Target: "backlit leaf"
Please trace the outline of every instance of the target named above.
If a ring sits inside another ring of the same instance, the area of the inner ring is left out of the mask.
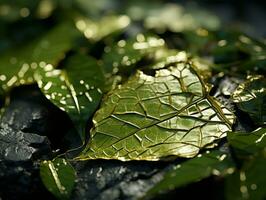
[[[90,140],[86,148],[77,159],[95,159],[99,158],[108,159],[131,160],[157,160],[169,156],[192,157],[196,155],[200,149],[225,136],[227,131],[229,131],[234,120],[234,116],[228,109],[221,105],[213,98],[208,93],[209,90],[199,75],[191,65],[187,63],[179,63],[169,68],[156,71],[155,77],[147,75],[140,71],[127,82],[108,94],[100,109],[96,113],[93,120],[94,126],[91,131],[90,136]]]

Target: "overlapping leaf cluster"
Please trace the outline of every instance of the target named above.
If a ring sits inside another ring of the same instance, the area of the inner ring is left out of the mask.
[[[79,137],[85,148],[74,160],[78,161],[92,159],[145,160],[152,161],[178,157],[191,158],[171,167],[158,184],[143,197],[149,199],[161,193],[176,189],[211,176],[225,177],[225,196],[229,199],[239,199],[243,198],[262,199],[266,197],[263,187],[266,182],[266,176],[261,176],[265,162],[265,103],[266,85],[265,81],[266,57],[266,46],[264,42],[250,37],[238,31],[225,31],[219,29],[219,20],[204,11],[190,10],[174,4],[169,4],[162,8],[156,3],[148,6],[139,2],[134,4],[134,9],[138,11],[138,16],[134,15],[132,2],[127,3],[124,14],[101,16],[105,7],[97,4],[76,1],[75,9],[57,2],[47,1],[50,9],[42,10],[42,5],[33,5],[32,10],[39,8],[36,17],[30,16],[31,22],[45,22],[57,17],[55,10],[61,12],[62,18],[59,17],[47,31],[41,34],[37,32],[33,41],[29,42],[29,38],[23,38],[18,48],[13,48],[11,40],[8,47],[0,47],[4,52],[0,57],[0,96],[8,106],[9,92],[15,87],[26,84],[37,84],[48,100],[70,116],[79,134],[73,137]],[[60,199],[70,198],[74,185],[75,173],[69,164],[63,158],[43,162],[41,166],[41,176],[49,191]],[[233,77],[238,80],[236,87],[219,98],[232,104],[229,108],[213,96],[217,87],[226,90],[218,81]],[[246,117],[251,118],[253,132],[238,132],[235,125],[242,116],[237,114],[240,109]],[[117,9],[104,2],[108,9]],[[212,81],[211,77],[216,77],[218,80]],[[72,175],[69,177],[65,176],[66,172]],[[9,23],[7,17],[4,26]],[[46,24],[41,29],[46,30]],[[215,83],[215,88],[209,83]],[[222,147],[220,142],[225,143]]]

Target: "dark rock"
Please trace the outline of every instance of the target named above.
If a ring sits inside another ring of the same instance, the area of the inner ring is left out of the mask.
[[[16,88],[11,92],[9,106],[6,107],[0,122],[0,199],[46,199],[54,199],[52,195],[47,191],[43,185],[39,175],[39,162],[43,159],[52,159],[52,149],[60,148],[64,150],[67,146],[63,144],[64,137],[68,131],[72,129],[72,123],[66,114],[60,110],[46,99],[38,88],[38,87],[33,85]]]
[[[65,135],[70,131],[68,130],[73,130],[73,125],[67,114],[62,111],[54,105],[48,100],[45,97],[36,85],[29,85],[16,88],[11,92],[10,100],[10,104],[5,110],[0,123],[0,126],[8,126],[15,130],[23,131],[24,132],[37,134],[43,136],[47,136],[51,143],[51,147],[54,149],[59,149],[64,150],[68,149],[69,144],[64,144],[64,139]]]
[[[46,137],[37,135],[35,134],[25,133],[21,131],[14,130],[7,126],[5,127],[0,127],[0,160],[17,161],[26,161],[32,159],[34,155],[49,155],[51,152],[50,145],[48,140]]]
[[[85,161],[73,163],[77,171],[78,180],[72,198],[77,200],[84,199],[96,199],[102,200],[106,199],[110,200],[119,199],[126,199],[130,200],[137,199],[143,196],[148,190],[162,179],[164,172],[168,169],[169,163],[153,162],[125,162],[102,160],[96,161]]]
[[[15,130],[10,127],[6,125],[6,126],[0,128],[0,199],[6,200],[30,199],[34,199],[37,197],[41,199],[54,199],[48,192],[42,184],[39,175],[39,162],[36,160],[44,157],[48,158],[51,153],[50,143],[47,137]]]
[[[39,177],[39,164],[31,161],[22,161],[18,162],[10,161],[6,161],[0,160],[0,200],[11,200],[30,199],[34,199],[38,198],[39,200],[43,199],[48,200],[46,199],[53,200],[54,198],[46,189],[43,185]]]

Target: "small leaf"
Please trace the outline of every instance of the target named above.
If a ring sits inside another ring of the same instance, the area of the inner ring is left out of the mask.
[[[257,75],[255,76],[249,76],[246,81],[238,86],[238,87],[233,94],[232,97],[233,100],[241,110],[249,114],[250,116],[256,124],[261,125],[265,125],[266,123],[266,106],[265,108],[266,100],[266,80],[263,76]]]
[[[179,63],[172,67],[157,71],[155,77],[144,74],[140,71],[127,82],[108,94],[100,109],[96,113],[93,120],[94,126],[91,131],[90,136],[90,140],[86,148],[77,159],[95,159],[99,158],[106,159],[133,160],[157,160],[172,155],[182,157],[192,157],[196,155],[201,148],[211,144],[217,139],[224,137],[227,131],[229,131],[234,120],[234,116],[227,108],[219,105],[217,101],[208,94],[208,89],[199,75],[192,66],[186,63]]]
[[[45,66],[46,64],[50,64],[56,66],[60,60],[64,58],[65,54],[72,46],[73,41],[76,36],[75,27],[72,27],[70,24],[66,23],[57,26],[39,39],[27,45],[22,48],[12,50],[4,54],[0,58],[0,86],[3,91],[7,91],[12,87],[21,84],[29,84],[34,82],[33,74],[35,70],[41,66]]]
[[[74,188],[76,176],[76,173],[74,169],[65,159],[58,158],[51,161],[44,161],[41,163],[40,170],[40,175],[43,183],[50,192],[58,199],[70,199],[72,191]]]
[[[68,113],[75,125],[80,134],[82,141],[84,141],[85,127],[86,122],[95,111],[101,101],[102,95],[101,91],[105,83],[103,73],[100,67],[97,62],[94,58],[79,54],[76,54],[68,59],[68,61],[64,69],[60,70],[55,70],[51,68],[44,67],[44,70],[40,72],[35,77],[38,81],[39,86],[47,98],[62,110]]]
[[[106,16],[101,19],[98,21],[93,21],[87,18],[81,17],[79,17],[76,21],[76,27],[83,33],[85,37],[92,41],[96,42],[113,33],[123,29],[127,27],[130,23],[130,19],[129,17],[125,15],[120,15],[122,16]]]
[[[212,175],[224,175],[229,173],[233,173],[235,168],[233,162],[230,157],[226,154],[220,151],[216,150],[209,153],[204,153],[203,155],[199,154],[198,157],[191,159],[180,164],[175,166],[166,173],[161,181],[156,185],[145,195],[144,199],[149,199],[157,195],[192,183],[197,182]]]

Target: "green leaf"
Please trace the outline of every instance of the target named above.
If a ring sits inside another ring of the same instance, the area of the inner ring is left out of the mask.
[[[228,139],[229,143],[232,147],[236,156],[244,161],[239,171],[227,178],[226,183],[226,195],[227,199],[231,200],[246,199],[258,200],[265,199],[266,197],[265,187],[266,183],[265,169],[266,163],[266,128],[260,128],[250,133],[243,133],[239,132],[235,133],[228,133]]]
[[[118,41],[118,43],[114,46],[105,48],[105,52],[106,52],[103,57],[103,60],[106,72],[116,74],[119,72],[123,71],[129,74],[131,70],[132,70],[136,63],[140,61],[141,59],[150,54],[156,54],[154,53],[160,49],[165,48],[165,43],[163,39],[157,37],[151,36],[145,36],[142,34],[138,34],[140,35],[137,35],[136,39],[128,40],[129,41],[122,40]]]
[[[193,57],[188,53],[184,51],[177,51],[161,49],[156,52],[157,56],[154,57],[155,63],[154,65],[148,67],[148,68],[153,69],[160,69],[165,68],[168,66],[174,65],[174,64],[182,62],[188,62],[192,64],[201,76],[207,80],[207,79],[211,77],[212,72],[211,71],[210,64],[207,60],[194,56]]]
[[[43,161],[40,166],[40,175],[43,183],[50,192],[58,199],[70,199],[72,191],[74,188],[76,176],[76,173],[74,169],[65,159],[58,158],[51,161]]]
[[[210,13],[201,9],[193,8],[191,5],[189,9],[186,9],[182,6],[174,3],[151,5],[151,1],[147,3],[143,3],[139,5],[135,4],[131,12],[129,9],[129,14],[133,19],[140,18],[141,15],[144,20],[144,25],[146,29],[155,29],[158,33],[162,33],[168,30],[175,32],[181,32],[187,30],[196,30],[197,28],[204,27],[211,29],[216,29],[220,26],[220,22],[218,18]],[[135,16],[136,14],[136,9],[138,14],[139,15]]]
[[[152,189],[148,191],[144,198],[145,199],[149,199],[159,194],[164,193],[171,190],[199,181],[212,175],[220,176],[223,175],[230,174],[234,172],[235,168],[234,164],[231,158],[226,154],[220,151],[216,150],[215,151],[204,153],[203,155],[199,154],[196,158],[191,159],[173,167],[166,173],[160,182],[155,185]]]
[[[263,42],[250,37],[241,33],[237,32],[238,33],[232,32],[228,32],[220,35],[224,37],[218,37],[220,40],[217,41],[217,45],[211,53],[211,56],[213,56],[216,64],[220,65],[222,70],[227,70],[232,76],[232,72],[239,74],[239,73],[246,74],[247,71],[250,71],[252,75],[254,72],[261,73],[261,72],[265,73],[265,63],[266,58],[265,56],[266,50],[266,46]],[[219,35],[218,31],[215,35]]]
[[[266,146],[266,128],[258,128],[258,129],[250,133],[238,132],[228,132],[227,137],[229,143],[233,148],[244,152],[243,155],[253,154],[264,149]]]
[[[213,98],[208,93],[209,89],[198,74],[190,64],[186,63],[179,63],[167,69],[157,70],[155,77],[147,75],[139,71],[127,82],[108,94],[100,109],[96,113],[93,120],[94,125],[90,134],[90,140],[86,148],[77,159],[81,160],[102,158],[107,159],[132,160],[158,160],[168,156],[191,157],[195,156],[201,148],[211,145],[215,140],[224,137],[227,131],[229,131],[234,120],[234,116],[228,109],[221,105]]]
[[[59,63],[58,62],[64,58],[65,54],[72,46],[73,41],[76,36],[75,27],[74,27],[67,23],[57,26],[39,39],[21,48],[17,49],[13,49],[6,53],[0,56],[0,85],[2,92],[9,90],[12,87],[16,86],[20,84],[29,84],[34,82],[33,74],[35,70],[41,66],[48,64],[55,66]]]
[[[265,108],[266,100],[266,80],[263,76],[257,75],[255,76],[248,76],[247,81],[246,81],[238,86],[238,87],[233,94],[232,97],[233,100],[241,110],[248,113],[253,120],[255,124],[261,125],[265,125],[266,123],[266,106]]]
[[[101,19],[98,21],[94,21],[87,18],[81,17],[77,18],[76,21],[76,27],[83,33],[85,37],[92,41],[96,42],[113,33],[121,30],[127,27],[130,23],[130,19],[129,17],[125,15],[120,15],[122,16],[106,16]]]
[[[42,71],[34,77],[38,80],[39,86],[47,98],[62,110],[68,113],[75,125],[80,134],[82,141],[84,141],[85,135],[85,125],[88,119],[90,118],[97,108],[101,100],[102,96],[102,91],[101,91],[104,86],[105,82],[102,70],[94,58],[79,54],[76,54],[68,59],[68,61],[64,69],[60,69],[55,70],[46,66],[43,71]]]
[[[266,198],[266,193],[265,189],[266,181],[265,171],[266,161],[266,152],[265,149],[262,153],[258,154],[244,164],[240,171],[237,172],[227,178],[225,184],[226,182],[226,188],[225,192],[226,196],[226,199],[231,200],[239,200],[248,199],[257,200],[261,200]]]

